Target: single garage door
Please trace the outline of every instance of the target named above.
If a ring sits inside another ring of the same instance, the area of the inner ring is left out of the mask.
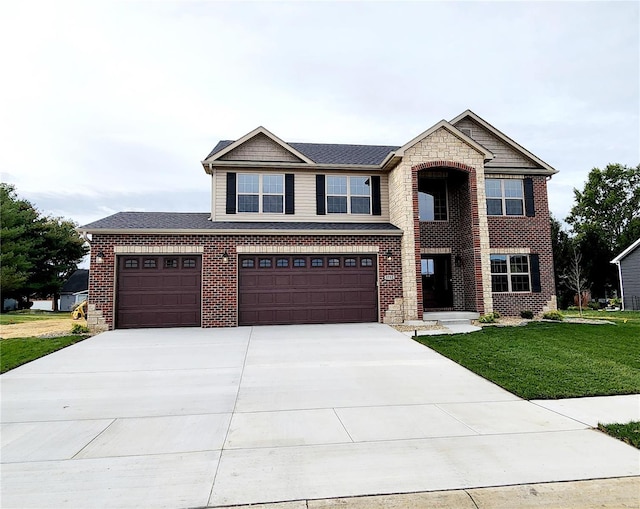
[[[253,256],[243,255],[239,257],[239,325],[368,322],[378,321],[377,302],[377,276],[376,259],[374,255],[257,255]]]
[[[177,327],[201,326],[201,256],[118,256],[118,267],[116,309],[116,328]]]

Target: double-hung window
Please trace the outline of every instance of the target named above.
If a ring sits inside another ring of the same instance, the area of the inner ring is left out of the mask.
[[[244,174],[240,173],[237,177],[237,211],[242,212],[283,213],[284,209],[284,175],[260,174]]]
[[[485,184],[487,203],[487,215],[513,215],[520,216],[524,215],[524,202],[523,181],[519,179],[486,179]]]
[[[517,255],[495,254],[490,256],[492,285],[492,292],[527,292],[531,291],[531,275],[530,264],[528,255]]]
[[[371,192],[370,177],[327,176],[326,181],[326,187],[327,213],[358,214],[371,214]]]

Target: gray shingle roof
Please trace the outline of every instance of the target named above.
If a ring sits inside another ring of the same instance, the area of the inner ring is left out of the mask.
[[[61,289],[61,293],[65,294],[78,292],[88,290],[89,270],[85,269],[77,269],[67,280],[63,285]]]
[[[288,144],[295,149],[313,161],[317,164],[356,165],[379,165],[390,152],[397,150],[400,146],[333,144],[305,143],[292,142]],[[208,158],[227,147],[235,141],[231,140],[223,140],[218,142],[214,148],[207,156]]]
[[[368,231],[398,233],[400,229],[389,223],[349,223],[327,222],[239,222],[213,222],[209,220],[210,214],[206,213],[145,212],[120,212],[80,227],[80,231],[119,230],[141,230],[145,229],[158,230],[209,230],[213,233],[217,230],[270,230],[281,230],[285,233],[292,230],[347,231]]]

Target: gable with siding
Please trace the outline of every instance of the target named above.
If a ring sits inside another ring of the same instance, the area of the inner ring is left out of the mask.
[[[263,133],[259,133],[253,137],[221,157],[220,160],[229,161],[244,161],[267,162],[282,162],[299,163],[303,161],[270,138]]]
[[[622,278],[623,293],[624,299],[624,310],[640,310],[640,248],[636,248],[620,261],[620,270]]]
[[[469,136],[494,154],[494,159],[486,163],[485,167],[489,168],[493,167],[524,168],[540,168],[542,167],[526,157],[480,125],[469,118],[465,118],[454,124],[459,129],[461,129],[464,134],[468,134],[466,130],[470,131]]]

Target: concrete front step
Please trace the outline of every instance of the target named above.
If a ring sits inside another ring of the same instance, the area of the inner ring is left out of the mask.
[[[476,312],[446,311],[441,312],[423,312],[423,320],[428,321],[432,321],[433,320],[443,322],[441,321],[454,320],[464,320],[468,321],[478,319],[480,315]]]

